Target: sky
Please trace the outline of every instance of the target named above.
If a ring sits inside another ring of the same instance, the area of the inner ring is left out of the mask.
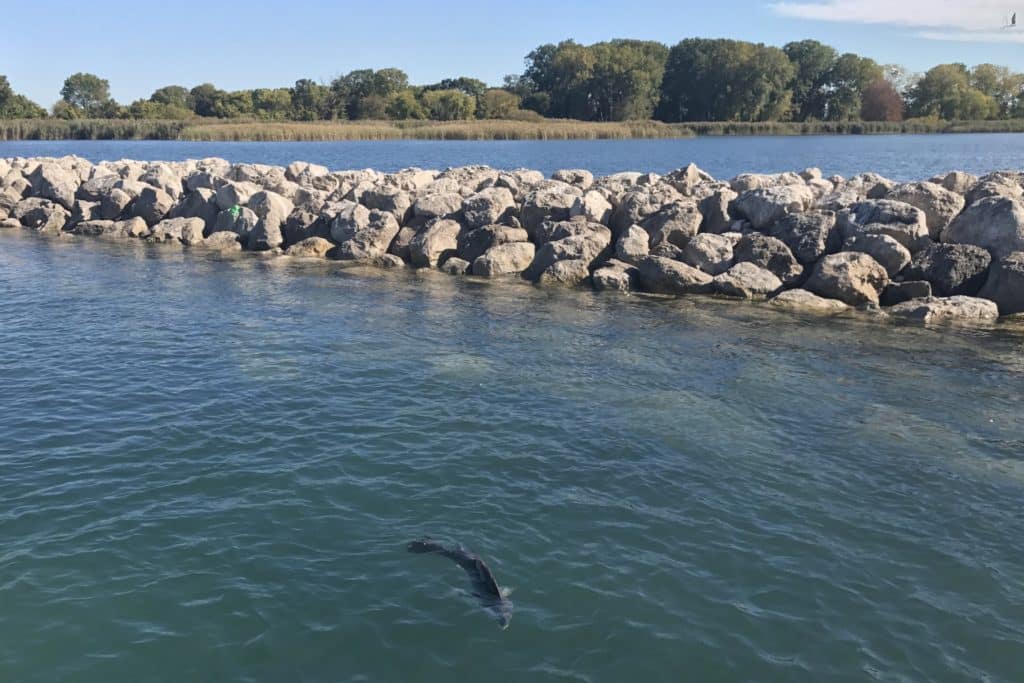
[[[157,87],[173,84],[192,86],[206,81],[228,90],[261,87],[287,87],[301,77],[326,82],[353,69],[395,67],[405,70],[413,83],[424,84],[463,74],[498,86],[505,74],[522,72],[525,55],[536,46],[571,38],[585,44],[613,38],[651,39],[671,45],[686,37],[730,38],[779,45],[809,37],[885,64],[896,63],[918,72],[942,62],[997,63],[1024,72],[1024,0],[1018,29],[1005,29],[1015,0],[640,0],[605,2],[590,0],[518,0],[513,3],[482,0],[378,0],[357,2],[318,0],[152,0],[148,2],[103,0],[33,0],[3,3],[5,28],[0,60],[0,74],[6,74],[15,90],[48,107],[57,101],[64,78],[77,71],[93,72],[110,81],[113,98],[123,103],[149,96]]]

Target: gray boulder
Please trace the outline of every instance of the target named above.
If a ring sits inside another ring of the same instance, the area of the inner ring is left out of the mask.
[[[701,233],[692,238],[683,249],[682,261],[711,275],[716,276],[729,270],[733,263],[733,241],[726,236],[710,233]]]
[[[110,192],[102,196],[100,203],[99,214],[101,219],[115,220],[121,216],[134,199],[134,197],[120,188],[112,188]]]
[[[474,228],[497,223],[515,211],[515,204],[513,196],[508,189],[501,187],[492,187],[483,190],[465,199],[462,204],[463,215],[468,228]]]
[[[331,233],[333,240],[338,243],[337,258],[344,260],[369,260],[385,255],[392,241],[398,233],[400,228],[397,220],[391,212],[371,210],[360,204],[350,203],[337,214],[332,224]]]
[[[947,243],[972,244],[986,249],[996,258],[1000,258],[1016,251],[1024,251],[1024,204],[1013,199],[1002,197],[988,197],[980,200],[968,206],[942,233],[942,241]]]
[[[461,258],[453,256],[444,260],[439,267],[441,271],[451,275],[464,275],[469,273],[472,267],[471,263]]]
[[[625,230],[615,243],[615,257],[621,261],[634,265],[650,254],[650,236],[643,228],[634,225]]]
[[[972,296],[977,295],[987,278],[991,259],[989,252],[978,246],[963,244],[934,244],[916,254],[904,274],[904,279],[924,280],[930,283],[935,294],[943,298],[958,295]]]
[[[462,227],[457,221],[444,219],[434,222],[412,239],[409,245],[410,261],[413,266],[422,267],[436,267],[438,263],[448,257],[456,254],[458,247],[458,240]]]
[[[174,204],[172,197],[162,190],[151,186],[145,186],[131,204],[131,215],[142,218],[148,225],[153,226],[160,222],[167,216]]]
[[[581,259],[564,259],[551,264],[541,275],[537,282],[541,285],[549,286],[554,285],[568,286],[572,287],[581,285],[588,281],[590,277],[589,262]]]
[[[487,252],[473,261],[472,268],[473,275],[485,277],[495,277],[505,275],[520,274],[533,262],[535,255],[535,246],[529,242],[509,242],[492,246]]]
[[[463,202],[463,196],[455,192],[436,192],[419,196],[413,204],[412,210],[415,216],[427,218],[449,218],[458,215],[462,208]]]
[[[222,252],[239,251],[243,248],[238,234],[232,231],[218,231],[210,234],[204,241],[202,246],[208,249]]]
[[[640,261],[637,265],[637,278],[641,287],[647,291],[655,293],[678,295],[700,293],[711,293],[713,286],[713,277],[693,267],[683,263],[659,256],[649,256]]]
[[[964,197],[941,186],[930,182],[900,184],[887,194],[888,199],[903,202],[919,209],[924,212],[930,237],[934,240],[938,240],[942,232],[946,227],[963,209],[965,205]]]
[[[219,211],[216,204],[214,191],[206,188],[200,188],[185,195],[178,203],[173,206],[168,214],[169,218],[199,218],[203,220],[209,231],[215,226]]]
[[[733,255],[735,263],[749,262],[766,269],[773,273],[786,284],[792,284],[798,281],[803,273],[803,268],[789,249],[781,240],[758,233],[750,233],[742,237],[733,247]]]
[[[935,181],[947,190],[963,195],[967,194],[979,180],[977,176],[961,171],[952,171],[940,179]]]
[[[216,189],[215,198],[215,202],[220,210],[228,210],[235,206],[243,206],[247,204],[250,197],[260,191],[261,187],[254,183],[243,181],[237,181],[235,182],[227,182]]]
[[[727,271],[715,276],[713,286],[716,293],[726,296],[747,299],[765,299],[783,287],[782,281],[771,272],[750,262],[742,262],[735,265]]]
[[[600,192],[594,191],[589,191],[581,196],[576,198],[573,205],[570,210],[570,217],[582,216],[588,221],[608,225],[613,211],[612,205]]]
[[[502,244],[514,242],[525,242],[529,241],[529,236],[524,229],[498,225],[492,225],[475,229],[461,234],[458,245],[458,255],[469,263],[473,262],[493,247]]]
[[[892,237],[882,234],[863,233],[852,237],[844,243],[842,250],[849,252],[860,252],[868,254],[884,267],[888,275],[892,277],[904,269],[911,261],[911,253]]]
[[[804,289],[795,289],[782,292],[770,300],[770,304],[786,310],[802,312],[811,312],[829,315],[842,312],[850,308],[847,304],[835,299],[821,297]]]
[[[53,201],[68,210],[72,209],[79,186],[79,179],[75,174],[54,163],[45,162],[38,165],[34,171],[28,175],[28,180],[31,185],[33,195]]]
[[[591,280],[596,291],[606,291],[629,292],[635,289],[638,271],[633,265],[613,259],[592,273]]]
[[[836,215],[829,211],[810,211],[799,214],[789,214],[769,228],[769,235],[782,241],[791,251],[799,263],[805,266],[814,264],[824,255],[837,252],[841,249],[842,240],[836,225]]]
[[[840,212],[836,219],[844,241],[858,234],[867,233],[887,234],[895,239],[913,254],[932,243],[924,212],[917,208],[908,204],[891,200],[867,200],[856,204]]]
[[[729,209],[732,203],[738,196],[737,192],[724,187],[713,192],[699,201],[698,207],[703,219],[700,230],[704,232],[721,234],[730,230],[733,221]]]
[[[293,244],[286,249],[285,254],[291,256],[301,258],[325,258],[328,254],[335,246],[331,241],[317,236],[312,236]]]
[[[520,213],[522,225],[532,237],[535,231],[547,220],[560,221],[568,220],[571,216],[571,211],[576,199],[582,196],[583,192],[577,187],[556,181],[546,181],[526,194]]]
[[[804,287],[811,292],[827,298],[837,299],[853,306],[879,303],[879,296],[890,280],[884,268],[869,255],[859,252],[840,252],[822,258],[814,268]]]
[[[599,261],[607,254],[607,250],[610,245],[610,233],[595,232],[577,234],[547,242],[538,248],[533,262],[523,273],[523,277],[532,281],[537,281],[546,270],[557,261],[566,260],[580,260],[586,262],[589,267]]]
[[[368,208],[391,213],[401,225],[407,220],[412,206],[412,198],[408,192],[394,187],[374,187],[362,193],[358,201]]]
[[[741,216],[749,220],[755,230],[765,230],[788,214],[800,213],[809,209],[814,202],[813,192],[804,184],[798,185],[783,185],[745,191],[733,203],[733,209]]]
[[[10,210],[10,217],[19,221],[25,227],[40,232],[52,233],[61,231],[70,218],[70,213],[61,205],[46,199],[34,197],[21,200]]]
[[[1009,254],[991,265],[987,281],[978,295],[996,303],[1001,314],[1006,315],[1024,312],[1024,251],[1017,251]]]
[[[174,218],[162,220],[152,226],[148,237],[154,241],[179,241],[184,244],[191,245],[202,243],[204,239],[203,233],[205,225],[201,219],[195,218]]]
[[[927,323],[962,323],[993,322],[999,318],[999,310],[994,302],[985,299],[963,296],[955,296],[947,298],[933,297],[912,300],[897,304],[888,309],[890,316]]]
[[[572,185],[576,186],[584,190],[588,189],[594,182],[594,176],[590,171],[582,169],[565,169],[556,171],[551,175],[552,180],[560,181]]]
[[[640,224],[647,232],[650,237],[650,246],[656,246],[666,241],[683,249],[691,238],[697,235],[704,218],[693,201],[678,201],[666,205],[654,213],[644,218]]]
[[[610,221],[610,226],[616,236],[631,226],[637,224],[647,228],[644,223],[647,218],[662,211],[671,205],[689,205],[694,204],[693,200],[685,200],[680,193],[670,186],[665,184],[658,184],[651,186],[643,186],[632,189],[625,194],[614,211]],[[667,219],[670,214],[663,214]]]
[[[228,209],[220,212],[214,225],[213,232],[218,232],[229,231],[237,234],[243,244],[247,244],[249,236],[258,223],[259,219],[257,215],[251,210],[245,207],[242,207],[236,210]]]

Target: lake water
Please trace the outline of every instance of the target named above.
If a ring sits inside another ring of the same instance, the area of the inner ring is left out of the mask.
[[[1024,336],[1016,329],[944,331],[850,319],[805,319],[750,305],[541,290],[513,283],[483,284],[429,272],[380,272],[248,257],[223,260],[153,245],[48,239],[12,229],[0,232],[0,676],[3,682],[294,681],[859,681],[1019,683],[1024,677]],[[471,599],[465,574],[444,558],[406,554],[404,542],[425,534],[459,540],[486,558],[516,605],[510,628],[504,630]]]
[[[586,168],[599,175],[623,171],[667,172],[693,162],[717,177],[728,178],[743,172],[780,172],[819,166],[827,175],[838,174],[848,176],[871,170],[897,180],[920,180],[956,169],[980,174],[999,169],[1018,169],[1024,166],[1024,134],[817,136],[791,137],[709,137],[686,139],[599,141],[407,141],[255,143],[135,141],[0,142],[0,157],[77,154],[94,161],[128,158],[151,160],[178,160],[215,156],[238,162],[284,165],[299,159],[338,169],[373,168],[388,172],[411,166],[435,168],[472,164],[484,164],[506,169],[525,167],[549,173],[560,168]]]

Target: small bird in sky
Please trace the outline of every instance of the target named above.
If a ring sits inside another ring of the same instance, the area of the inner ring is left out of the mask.
[[[1014,12],[1010,14],[1008,23],[1003,26],[1003,30],[1016,28],[1017,24],[1017,14],[1018,13]]]

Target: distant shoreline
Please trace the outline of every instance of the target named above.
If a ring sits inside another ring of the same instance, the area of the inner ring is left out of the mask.
[[[156,120],[94,119],[67,120],[28,119],[0,121],[0,141],[63,140],[129,140],[274,142],[282,141],[465,140],[573,140],[686,138],[705,136],[763,136],[995,133],[1024,133],[1024,119],[985,121],[943,121],[927,119],[913,119],[901,122],[698,122],[670,124],[657,121],[592,122],[561,119],[546,119],[541,121],[487,120],[443,122],[421,121],[358,121],[324,122],[192,120],[176,121]]]

